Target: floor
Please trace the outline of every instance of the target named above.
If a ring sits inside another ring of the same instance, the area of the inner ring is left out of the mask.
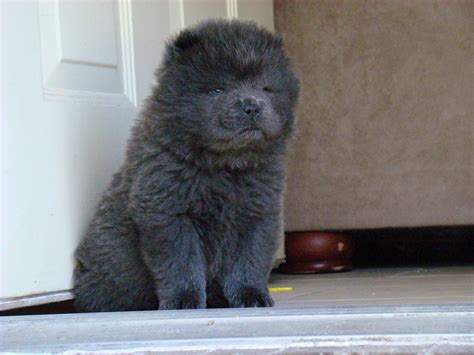
[[[271,292],[277,307],[304,307],[325,305],[330,306],[385,305],[430,304],[453,304],[474,303],[474,266],[441,266],[425,268],[421,267],[375,268],[356,269],[349,272],[326,274],[290,275],[272,274],[270,281],[270,288],[284,288],[291,287],[293,291],[279,291]]]
[[[270,285],[271,289],[292,290],[271,292],[276,302],[275,308],[255,309],[228,309],[72,314],[0,317],[0,352],[50,352],[87,353],[99,351],[111,351],[115,353],[142,354],[153,352],[180,354],[209,353],[229,353],[227,354],[345,352],[474,353],[474,266],[457,266],[453,267],[421,267],[360,269],[344,273],[309,275],[271,275]]]

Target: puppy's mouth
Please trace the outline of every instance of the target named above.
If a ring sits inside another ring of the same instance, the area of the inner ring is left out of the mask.
[[[247,127],[242,129],[237,130],[220,139],[213,141],[211,149],[217,152],[224,152],[237,151],[241,152],[247,150],[260,150],[266,147],[270,143],[271,139],[269,135],[263,129],[255,127]]]
[[[254,127],[249,127],[239,131],[239,135],[247,139],[252,140],[260,140],[265,138],[265,134],[264,133],[261,129]]]

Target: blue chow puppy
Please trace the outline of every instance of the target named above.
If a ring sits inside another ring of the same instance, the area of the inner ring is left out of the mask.
[[[267,281],[274,254],[278,246],[281,226],[281,196],[284,186],[284,169],[283,154],[294,123],[294,110],[298,95],[298,81],[282,48],[281,38],[249,22],[231,21],[209,21],[184,30],[167,45],[163,62],[157,73],[158,82],[132,132],[124,164],[114,176],[76,253],[77,265],[74,274],[74,291],[76,308],[81,311],[104,311],[222,307],[264,307],[274,305],[267,289]]]

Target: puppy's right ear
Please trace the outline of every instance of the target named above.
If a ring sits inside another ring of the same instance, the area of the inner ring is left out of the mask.
[[[277,48],[282,48],[284,43],[284,39],[283,34],[277,33],[274,36],[274,46]]]
[[[194,31],[190,29],[183,29],[178,35],[171,43],[171,47],[175,55],[179,55],[185,52],[190,49],[194,46],[199,43],[200,39]]]

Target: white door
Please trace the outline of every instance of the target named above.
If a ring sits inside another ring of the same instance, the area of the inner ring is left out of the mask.
[[[165,40],[172,32],[207,17],[238,17],[254,19],[272,29],[273,25],[272,1],[225,0],[144,0],[88,1],[82,0],[18,1],[2,1],[2,59],[1,98],[2,102],[1,139],[1,173],[0,296],[2,308],[19,304],[7,299],[28,295],[50,293],[57,299],[70,297],[66,291],[70,288],[73,263],[72,254],[92,215],[96,204],[111,176],[121,163],[129,130],[153,82],[153,72],[160,58]]]

